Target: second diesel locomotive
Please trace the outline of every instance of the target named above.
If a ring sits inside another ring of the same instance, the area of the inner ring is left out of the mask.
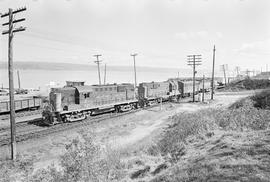
[[[67,81],[66,85],[62,88],[53,88],[50,93],[49,98],[49,103],[44,107],[43,114],[43,124],[48,125],[52,125],[64,122],[72,122],[82,120],[94,115],[112,112],[123,112],[147,106],[153,103],[170,101],[174,100],[178,100],[182,97],[190,96],[193,91],[193,83],[189,81],[182,81],[179,79],[170,79],[163,82],[149,82],[140,83],[138,87],[135,89],[133,84],[126,83],[120,84],[92,85],[84,85],[84,82],[72,81]],[[199,93],[202,88],[202,82],[196,81],[195,93]],[[209,81],[205,83],[205,90],[210,89]]]

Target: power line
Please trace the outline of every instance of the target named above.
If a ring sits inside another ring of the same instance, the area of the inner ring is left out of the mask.
[[[187,56],[188,60],[187,62],[189,63],[186,65],[189,65],[193,67],[193,102],[195,102],[195,76],[197,72],[196,70],[196,66],[202,65],[201,64],[202,61],[199,59],[201,59],[201,55],[189,55]]]
[[[9,86],[10,106],[10,116],[11,136],[11,159],[14,160],[16,159],[16,133],[15,114],[15,110],[14,93],[14,89],[13,70],[13,41],[14,33],[18,32],[25,31],[26,28],[24,27],[15,28],[15,23],[19,23],[20,22],[25,21],[25,18],[19,19],[15,19],[14,16],[15,14],[26,10],[26,7],[22,8],[21,8],[14,11],[10,8],[8,12],[1,15],[1,19],[8,16],[9,18],[9,22],[1,24],[4,26],[9,26],[8,30],[2,32],[3,35],[8,34],[8,59],[9,79]]]

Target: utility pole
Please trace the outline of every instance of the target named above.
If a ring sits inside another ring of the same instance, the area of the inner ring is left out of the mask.
[[[212,73],[211,88],[211,100],[213,100],[214,88],[214,75],[215,61],[215,54],[216,48],[215,50],[215,46],[214,44],[213,54],[213,58]]]
[[[105,63],[104,74],[104,86],[106,83],[106,65]]]
[[[188,57],[188,65],[191,65],[193,68],[193,102],[195,102],[195,76],[197,72],[196,70],[196,66],[201,65],[201,61],[200,58],[201,60],[201,55],[190,55],[186,56]]]
[[[160,110],[162,110],[162,103],[163,101],[161,96],[160,101]]]
[[[237,73],[237,77],[239,77],[240,73],[240,67],[239,66],[235,66],[237,67],[235,68]]]
[[[22,31],[25,31],[25,27],[14,28],[15,23],[25,21],[25,18],[19,19],[14,20],[14,14],[27,10],[25,6],[24,8],[18,9],[14,11],[10,8],[8,13],[1,14],[1,18],[8,17],[9,17],[9,22],[2,24],[4,26],[9,26],[8,30],[2,32],[3,35],[8,34],[8,60],[9,80],[9,85],[10,113],[10,117],[11,135],[11,159],[14,160],[16,159],[16,133],[15,114],[15,110],[14,95],[14,91],[13,72],[13,39],[14,33]]]
[[[255,69],[253,69],[252,74],[253,72],[253,76],[255,76]]]
[[[98,55],[99,54],[93,56],[97,58],[98,59],[95,61],[93,61],[97,64],[98,68],[98,73],[99,81],[99,85],[101,85],[101,81],[100,72],[100,63],[103,61],[99,60],[99,57],[103,55]]]
[[[248,68],[246,71],[247,78],[248,77],[250,77],[250,73],[254,73],[254,72],[249,70]]]
[[[226,69],[227,65],[223,64],[224,65],[221,65],[224,75],[225,83],[225,87],[227,85],[227,81],[226,78],[227,80],[226,75]]]
[[[202,90],[203,88],[202,93],[202,102],[204,102],[205,90],[205,75],[203,75],[203,85]]]
[[[21,89],[20,78],[19,70],[17,70],[18,84],[19,91]]]
[[[133,57],[134,65],[134,80],[135,78],[134,87],[134,98],[136,98],[136,91],[137,83],[136,72],[136,68],[135,57],[139,54],[135,53],[130,55]]]

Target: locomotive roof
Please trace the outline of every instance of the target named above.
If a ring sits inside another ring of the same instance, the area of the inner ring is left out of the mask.
[[[78,91],[79,93],[83,93],[92,92],[93,91],[93,87],[89,85],[84,85],[86,86],[75,86],[75,87]]]
[[[75,88],[73,87],[63,87],[61,88],[51,88],[51,91],[55,92],[56,91],[66,91],[75,90]]]
[[[160,84],[162,85],[166,84],[170,84],[169,83],[168,81],[162,81],[160,82],[144,82],[139,84],[139,85],[148,86]]]
[[[101,88],[106,87],[110,87],[115,86],[116,88],[117,84],[107,84],[105,85],[90,85],[92,86],[96,88],[96,87]]]
[[[75,86],[73,87],[77,89],[79,93],[82,93],[93,92],[95,88],[101,88],[112,87],[116,87],[119,85],[113,84],[109,84],[105,85],[91,85],[79,86]]]

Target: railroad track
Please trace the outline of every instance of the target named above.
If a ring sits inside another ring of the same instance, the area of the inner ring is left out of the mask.
[[[38,118],[30,120],[29,120],[16,123],[16,129],[19,128],[27,127],[32,123],[34,123],[39,121],[43,118]],[[8,125],[8,127],[4,127],[0,128],[0,132],[2,133],[8,130],[9,132],[10,128]]]
[[[31,116],[37,114],[41,114],[42,112],[42,110],[38,109],[40,110],[27,111],[23,111],[15,113],[16,118],[19,118],[27,116]],[[9,120],[10,116],[9,114],[1,114],[0,116],[0,120]]]
[[[51,134],[68,130],[90,125],[94,123],[113,118],[121,117],[122,116],[131,114],[139,111],[143,109],[141,107],[140,109],[132,110],[127,112],[119,113],[111,113],[94,116],[91,117],[84,120],[71,123],[65,123],[52,126],[48,127],[43,127],[30,124],[29,126],[28,122],[30,121],[21,122],[23,123],[18,123],[19,125],[16,124],[16,127],[19,126],[17,129],[16,138],[16,142],[20,142],[28,140],[34,138],[39,138],[45,136],[47,136]],[[10,142],[10,138],[9,134],[5,134],[5,135],[0,136],[0,147],[3,146],[8,145]],[[147,107],[147,109],[159,106],[157,105],[154,105]],[[10,128],[6,128],[6,130],[8,129]],[[1,133],[4,133],[1,131],[0,129]],[[28,129],[26,130],[23,129]]]

